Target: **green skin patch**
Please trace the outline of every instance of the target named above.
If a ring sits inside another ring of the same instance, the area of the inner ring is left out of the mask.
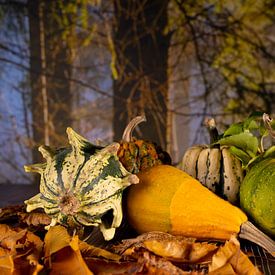
[[[250,169],[241,185],[240,192],[240,201],[241,207],[253,220],[262,230],[273,237],[275,237],[275,158],[269,158],[258,163]]]
[[[41,174],[40,189],[40,193],[25,202],[28,212],[41,207],[52,219],[50,227],[58,223],[67,226],[99,226],[99,227],[106,241],[113,238],[115,233],[115,228],[120,226],[122,219],[122,192],[129,185],[138,183],[138,177],[128,172],[119,161],[117,154],[119,147],[119,143],[114,143],[102,149],[90,149],[97,148],[75,132],[70,128],[67,129],[68,138],[72,148],[59,150],[55,152],[49,148],[45,146],[38,148],[47,162],[24,167],[27,172],[37,172]],[[102,218],[106,213],[112,211],[113,219],[110,225],[105,224]]]

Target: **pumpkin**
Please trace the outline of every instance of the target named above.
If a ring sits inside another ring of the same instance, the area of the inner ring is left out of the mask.
[[[240,205],[243,210],[249,215],[260,228],[268,234],[275,237],[275,170],[275,158],[268,158],[256,164],[250,169],[241,185],[240,192]]]
[[[181,170],[175,167],[167,165],[158,165],[139,173],[138,175],[140,182],[136,185],[132,185],[128,188],[127,197],[127,218],[132,227],[139,233],[154,231],[159,231],[171,233],[175,235],[181,235],[198,239],[225,240],[229,239],[233,233],[245,239],[254,241],[266,249],[273,254],[275,250],[274,242],[249,222],[246,215],[242,210],[223,199],[219,197],[204,186],[200,182]]]
[[[24,167],[27,172],[37,172],[41,174],[40,193],[26,201],[27,211],[29,212],[37,208],[43,208],[46,213],[52,218],[50,227],[58,223],[69,227],[86,226],[98,226],[106,240],[112,239],[115,233],[115,229],[120,226],[122,219],[122,208],[121,204],[122,196],[122,191],[129,185],[138,183],[138,177],[130,173],[125,169],[118,159],[117,152],[120,146],[119,143],[114,143],[102,149],[93,145],[68,127],[67,132],[71,148],[60,149],[56,151],[46,146],[41,146],[39,150],[47,162]],[[111,222],[107,217],[112,216]]]
[[[241,161],[231,153],[228,146],[197,145],[187,149],[178,167],[191,176],[195,178],[205,186],[219,196],[234,204],[238,204],[239,198],[239,191],[240,185],[244,177],[244,173]],[[210,128],[211,144],[215,141],[213,131],[216,131],[213,120],[210,120],[211,125],[206,125]]]

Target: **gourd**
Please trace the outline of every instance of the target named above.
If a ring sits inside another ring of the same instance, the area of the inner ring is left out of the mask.
[[[29,212],[37,208],[42,208],[52,219],[50,227],[58,223],[68,227],[74,228],[86,226],[98,226],[106,240],[112,239],[115,233],[115,229],[120,226],[122,219],[122,192],[129,185],[138,183],[139,179],[134,173],[164,162],[170,161],[169,155],[154,144],[150,142],[142,140],[133,140],[132,133],[135,127],[141,122],[145,120],[145,117],[140,116],[133,119],[127,126],[124,132],[122,140],[118,143],[114,143],[107,146],[105,148],[93,145],[87,140],[75,132],[71,128],[67,128],[67,133],[71,148],[66,148],[54,150],[47,146],[42,146],[38,148],[46,160],[46,163],[25,166],[26,172],[36,172],[41,175],[40,188],[40,193],[24,202],[27,206],[26,210]]]
[[[161,164],[171,164],[171,159],[170,155],[154,142],[146,140],[138,139],[132,136],[134,129],[142,122],[146,121],[145,116],[137,116],[131,120],[124,130],[122,138],[120,142],[120,147],[118,151],[118,156],[120,161],[126,169],[130,172],[135,174],[148,168]]]
[[[275,172],[275,158],[267,158],[254,165],[249,171],[247,175],[241,185],[240,192],[240,205],[243,210],[249,215],[262,230],[273,237],[275,237]]]
[[[263,126],[258,122],[258,128],[262,134],[259,141],[254,144],[258,147],[257,153],[254,157],[250,159],[246,166],[247,173],[241,185],[240,192],[240,206],[259,227],[270,236],[275,237],[275,146],[270,146],[264,147],[264,140],[268,135],[273,138],[275,138],[275,132],[272,127],[273,120],[267,114],[263,114],[262,119]],[[230,144],[234,145],[234,140],[232,140]],[[255,126],[253,128],[255,132]]]
[[[245,213],[235,206],[216,195],[204,186],[198,181],[181,170],[175,167],[167,165],[158,165],[137,174],[140,180],[139,184],[130,186],[127,193],[127,218],[130,224],[138,233],[142,233],[152,231],[160,231],[200,239],[223,240],[229,239],[232,234],[239,235],[240,237],[254,241],[265,248],[272,254],[275,250],[275,246],[273,241],[247,221],[247,217]]]
[[[46,161],[46,163],[25,166],[26,172],[37,172],[41,175],[40,188],[40,193],[24,202],[27,206],[26,210],[29,212],[37,208],[43,208],[46,213],[52,218],[50,227],[58,223],[72,228],[80,226],[98,226],[106,240],[112,239],[115,233],[115,229],[120,226],[122,219],[122,191],[129,185],[138,183],[138,178],[126,170],[120,162],[117,155],[120,146],[119,143],[113,143],[104,148],[96,147],[71,129],[67,127],[67,135],[72,148],[54,150],[46,146],[38,147]],[[112,216],[111,222],[107,217]]]
[[[129,189],[127,197],[127,216],[130,223],[139,233],[156,230],[176,234],[183,234],[188,237],[218,239],[224,240],[229,239],[231,235],[240,231],[241,224],[247,221],[247,216],[238,208],[220,198],[203,186],[195,179],[184,172],[172,166],[164,165],[159,165],[138,174],[139,180],[139,184]]]
[[[244,177],[244,174],[240,160],[232,154],[227,146],[213,146],[212,143],[216,141],[216,134],[217,136],[214,119],[207,121],[207,125],[210,132],[211,140],[211,145],[198,145],[188,148],[185,153],[179,166],[178,167],[196,179],[209,189],[218,195],[234,204],[238,204],[239,198],[239,191],[240,185]]]

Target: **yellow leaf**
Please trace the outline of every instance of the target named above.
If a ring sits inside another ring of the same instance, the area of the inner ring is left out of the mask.
[[[60,226],[56,226],[50,228],[45,237],[45,261],[47,262],[50,269],[50,274],[76,275],[80,274],[87,275],[93,274],[89,269],[84,261],[79,248],[79,240],[77,235],[70,237],[65,227]]]
[[[0,250],[0,274],[13,274],[11,275],[20,274],[31,274],[35,275],[44,268],[39,262],[43,246],[43,242],[41,241],[39,237],[34,234],[26,229],[17,228],[13,229],[6,225],[0,224],[0,241],[1,245]]]
[[[254,266],[250,260],[249,260],[248,256],[243,253],[240,248],[240,244],[236,237],[232,237],[229,241],[226,242],[224,246],[220,247],[217,253],[212,257],[212,262],[209,266],[209,270],[211,275],[216,274],[214,275],[221,274],[228,274],[251,275],[258,275],[262,274],[258,268]],[[230,273],[231,267],[234,273]]]
[[[66,229],[62,226],[61,226],[57,225],[59,226],[50,227],[45,237],[45,241],[44,239],[45,244],[44,251],[45,251],[44,254],[46,258],[50,257],[53,254],[65,247],[69,246],[71,239]]]
[[[189,241],[180,241],[176,240],[154,240],[144,241],[144,245],[147,249],[156,254],[160,256],[165,257],[173,261],[179,261],[191,263],[202,263],[210,260],[213,254],[217,249],[217,245],[206,243],[207,242],[201,243],[196,243]]]
[[[217,249],[217,245],[204,242],[203,243],[197,242],[196,242],[192,244],[192,249],[190,252],[189,258],[189,262],[194,263],[202,263],[210,261],[215,251],[216,253]]]
[[[258,275],[262,274],[258,268],[252,264],[253,263],[249,260],[248,256],[241,251],[239,252],[241,253],[236,254],[231,258],[230,262],[234,269],[237,273],[238,274],[257,275]]]
[[[0,247],[0,274],[3,275],[9,275],[13,274],[14,270],[14,264],[12,255],[9,252],[9,251]]]
[[[14,253],[15,253],[16,249],[19,248],[23,247],[23,243],[19,241],[23,239],[27,232],[27,230],[21,230],[17,232],[17,231],[11,229],[8,225],[2,224],[0,224],[0,239],[1,247],[6,248],[10,250]]]
[[[211,272],[216,270],[220,268],[225,265],[230,260],[232,256],[240,251],[240,245],[236,238],[231,238],[230,241],[227,241],[224,246],[220,247],[216,254],[214,255],[212,259],[212,263],[209,266],[209,271]]]
[[[234,270],[231,265],[231,264],[228,263],[219,268],[214,271],[210,272],[209,271],[209,275],[236,275],[235,271]]]
[[[174,241],[169,241],[165,240],[165,241],[154,240],[150,240],[144,242],[145,247],[152,252],[160,256],[168,258],[172,258],[175,260],[187,260],[192,244],[187,242],[185,243]]]

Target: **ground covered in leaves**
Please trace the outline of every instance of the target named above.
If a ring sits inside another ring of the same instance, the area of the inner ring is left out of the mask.
[[[103,248],[91,244],[93,230],[86,240],[80,231],[70,231],[59,225],[50,227],[48,231],[44,229],[50,222],[50,218],[43,212],[26,213],[24,206],[13,206],[0,209],[0,274],[24,275],[31,274],[120,274],[213,274],[262,274],[258,268],[252,264],[248,256],[241,250],[239,241],[234,236],[225,243],[211,242],[203,242],[180,236],[174,236],[161,232],[151,232],[129,239],[122,239],[115,243],[111,243]]]

